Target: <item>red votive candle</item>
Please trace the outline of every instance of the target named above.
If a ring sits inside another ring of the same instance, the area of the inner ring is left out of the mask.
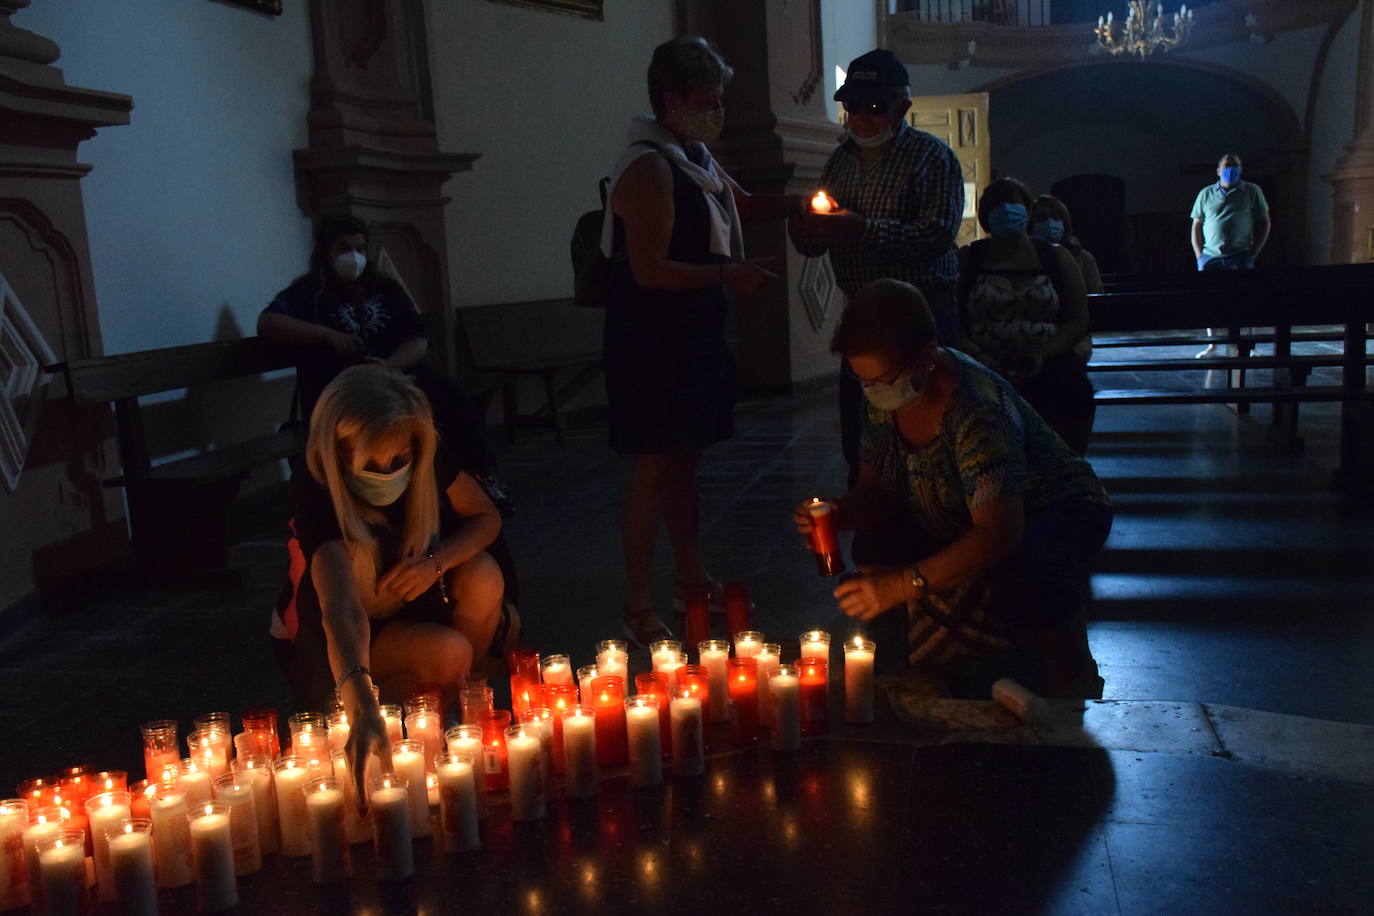
[[[670,689],[667,675],[660,672],[650,672],[635,675],[636,694],[653,698],[657,704],[660,715],[660,740],[662,756],[666,759],[671,757]]]
[[[806,508],[812,522],[811,547],[815,555],[818,574],[825,577],[838,575],[844,571],[844,563],[838,540],[837,531],[834,520],[834,504],[819,498],[813,498]]]
[[[685,643],[689,646],[693,646],[710,638],[710,590],[708,585],[687,585],[682,588],[686,621]]]
[[[801,734],[805,736],[821,735],[828,733],[828,689],[827,660],[822,658],[808,657],[800,660],[797,665],[800,682]]]
[[[738,744],[751,744],[757,742],[760,722],[757,677],[757,659],[753,657],[736,657],[727,662],[728,689],[731,703],[731,740]]]
[[[726,623],[726,635],[731,635],[750,630],[750,620],[751,600],[748,584],[740,582],[726,583],[724,595]]]
[[[624,703],[625,681],[620,675],[602,675],[592,680],[593,707],[595,714],[595,734],[597,763],[603,766],[625,765],[628,759],[628,744]]]
[[[517,648],[508,653],[507,660],[510,673],[510,683],[512,711],[517,717],[531,707],[529,692],[530,687],[541,683],[540,664],[540,656],[536,650],[525,648]]]
[[[50,798],[57,792],[57,786],[49,779],[39,777],[25,780],[19,783],[16,790],[16,796],[27,800],[30,812],[51,804]]]
[[[254,736],[250,744],[258,748],[256,752],[264,754],[273,759],[280,755],[280,744],[278,730],[278,717],[275,709],[253,709],[243,712],[242,719],[244,733]],[[157,775],[149,772],[148,779],[156,781]]]
[[[565,768],[565,758],[563,744],[563,716],[569,710],[577,707],[579,694],[577,684],[545,684],[547,704],[553,715],[554,743],[554,766],[556,772],[563,773]]]
[[[478,719],[482,729],[483,761],[486,788],[490,791],[501,791],[509,788],[508,760],[505,733],[511,724],[512,714],[507,710],[490,710],[482,713]]]

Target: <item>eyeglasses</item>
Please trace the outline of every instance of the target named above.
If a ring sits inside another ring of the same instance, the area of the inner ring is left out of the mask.
[[[851,115],[862,114],[874,116],[879,116],[887,114],[892,104],[892,98],[867,98],[859,99],[844,100],[842,104],[846,112]]]
[[[845,368],[842,373],[846,378],[857,383],[861,386],[866,388],[894,384],[896,380],[909,370],[904,368],[896,370],[887,377],[881,377],[877,379],[865,379],[859,376],[849,368]]]

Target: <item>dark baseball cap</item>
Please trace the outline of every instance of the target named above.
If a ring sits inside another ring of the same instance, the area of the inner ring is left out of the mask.
[[[833,97],[837,102],[887,91],[907,89],[911,84],[907,69],[892,52],[884,49],[876,49],[862,55],[851,62],[847,70],[845,83],[837,89]]]

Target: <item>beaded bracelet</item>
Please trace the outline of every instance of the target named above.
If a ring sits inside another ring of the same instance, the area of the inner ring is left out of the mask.
[[[434,562],[436,570],[436,578],[439,586],[442,599],[444,604],[448,605],[451,603],[447,592],[444,580],[444,571],[442,566],[431,551],[427,556]]]

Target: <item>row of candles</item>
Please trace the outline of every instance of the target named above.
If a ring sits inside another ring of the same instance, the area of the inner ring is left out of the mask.
[[[147,780],[130,785],[124,772],[73,768],[57,778],[30,780],[18,787],[18,798],[0,801],[0,911],[32,902],[36,913],[88,913],[94,886],[101,901],[117,902],[124,913],[157,913],[157,889],[195,885],[199,908],[214,912],[237,904],[237,877],[258,871],[264,854],[311,856],[315,881],[328,884],[351,876],[349,845],[372,840],[380,880],[403,879],[414,872],[412,839],[432,835],[431,809],[438,808],[439,837],[448,852],[480,849],[479,821],[487,815],[487,792],[509,790],[511,818],[522,821],[544,818],[559,772],[569,798],[596,796],[601,768],[627,765],[633,786],[655,786],[663,781],[665,760],[680,778],[704,773],[705,722],[728,722],[733,743],[755,744],[767,726],[775,751],[798,751],[802,736],[827,732],[830,634],[813,629],[800,637],[800,658],[794,666],[779,663],[780,647],[753,630],[736,633],[732,643],[706,639],[697,646],[700,664],[691,665],[676,640],[651,645],[652,671],[634,676],[636,694],[626,697],[628,645],[615,639],[598,644],[596,665],[574,671],[567,657],[517,649],[510,657],[512,710],[495,710],[490,686],[469,678],[460,691],[463,723],[445,730],[437,690],[421,690],[402,707],[382,707],[393,753],[390,773],[370,757],[365,812],[359,802],[344,748],[350,729],[346,713],[301,713],[288,718],[292,744],[281,753],[275,710],[250,711],[231,742],[228,713],[203,715],[186,739],[192,757],[180,759],[176,722],[158,720],[142,727]],[[857,636],[844,644],[846,721],[872,721],[874,643]]]

